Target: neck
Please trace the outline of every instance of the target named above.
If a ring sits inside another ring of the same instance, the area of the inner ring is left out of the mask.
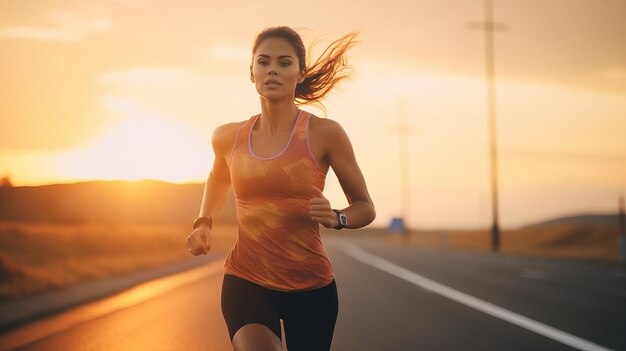
[[[285,130],[291,131],[295,120],[299,112],[299,110],[294,103],[293,100],[289,101],[271,101],[261,98],[261,116],[259,120],[259,130],[270,133],[272,135]]]

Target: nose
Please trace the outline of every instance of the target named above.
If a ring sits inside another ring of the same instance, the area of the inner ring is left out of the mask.
[[[268,75],[276,75],[278,74],[276,69],[276,65],[273,63],[268,66]]]

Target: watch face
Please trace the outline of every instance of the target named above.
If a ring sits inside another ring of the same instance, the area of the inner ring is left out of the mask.
[[[342,226],[347,226],[347,218],[345,214],[341,213],[339,215],[339,221]]]

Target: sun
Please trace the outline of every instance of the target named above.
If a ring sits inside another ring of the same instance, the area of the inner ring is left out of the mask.
[[[137,117],[124,120],[95,142],[81,149],[71,151],[59,157],[57,164],[57,173],[62,174],[69,178],[78,179],[126,180],[155,179],[174,182],[184,182],[193,181],[205,177],[211,166],[213,157],[209,143],[202,144],[183,124],[157,118]]]

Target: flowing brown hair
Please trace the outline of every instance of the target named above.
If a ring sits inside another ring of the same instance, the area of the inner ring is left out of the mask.
[[[312,66],[310,63],[310,57],[307,57],[304,44],[299,34],[292,28],[285,26],[267,28],[257,35],[252,51],[253,55],[258,47],[265,39],[277,37],[284,39],[295,49],[299,62],[299,68],[305,72],[305,80],[301,83],[297,84],[295,91],[295,99],[297,105],[313,104],[319,106],[326,114],[326,109],[321,102],[331,91],[337,83],[350,76],[350,71],[353,68],[347,63],[346,52],[353,46],[358,43],[355,39],[359,32],[352,32],[341,37],[330,44]]]

